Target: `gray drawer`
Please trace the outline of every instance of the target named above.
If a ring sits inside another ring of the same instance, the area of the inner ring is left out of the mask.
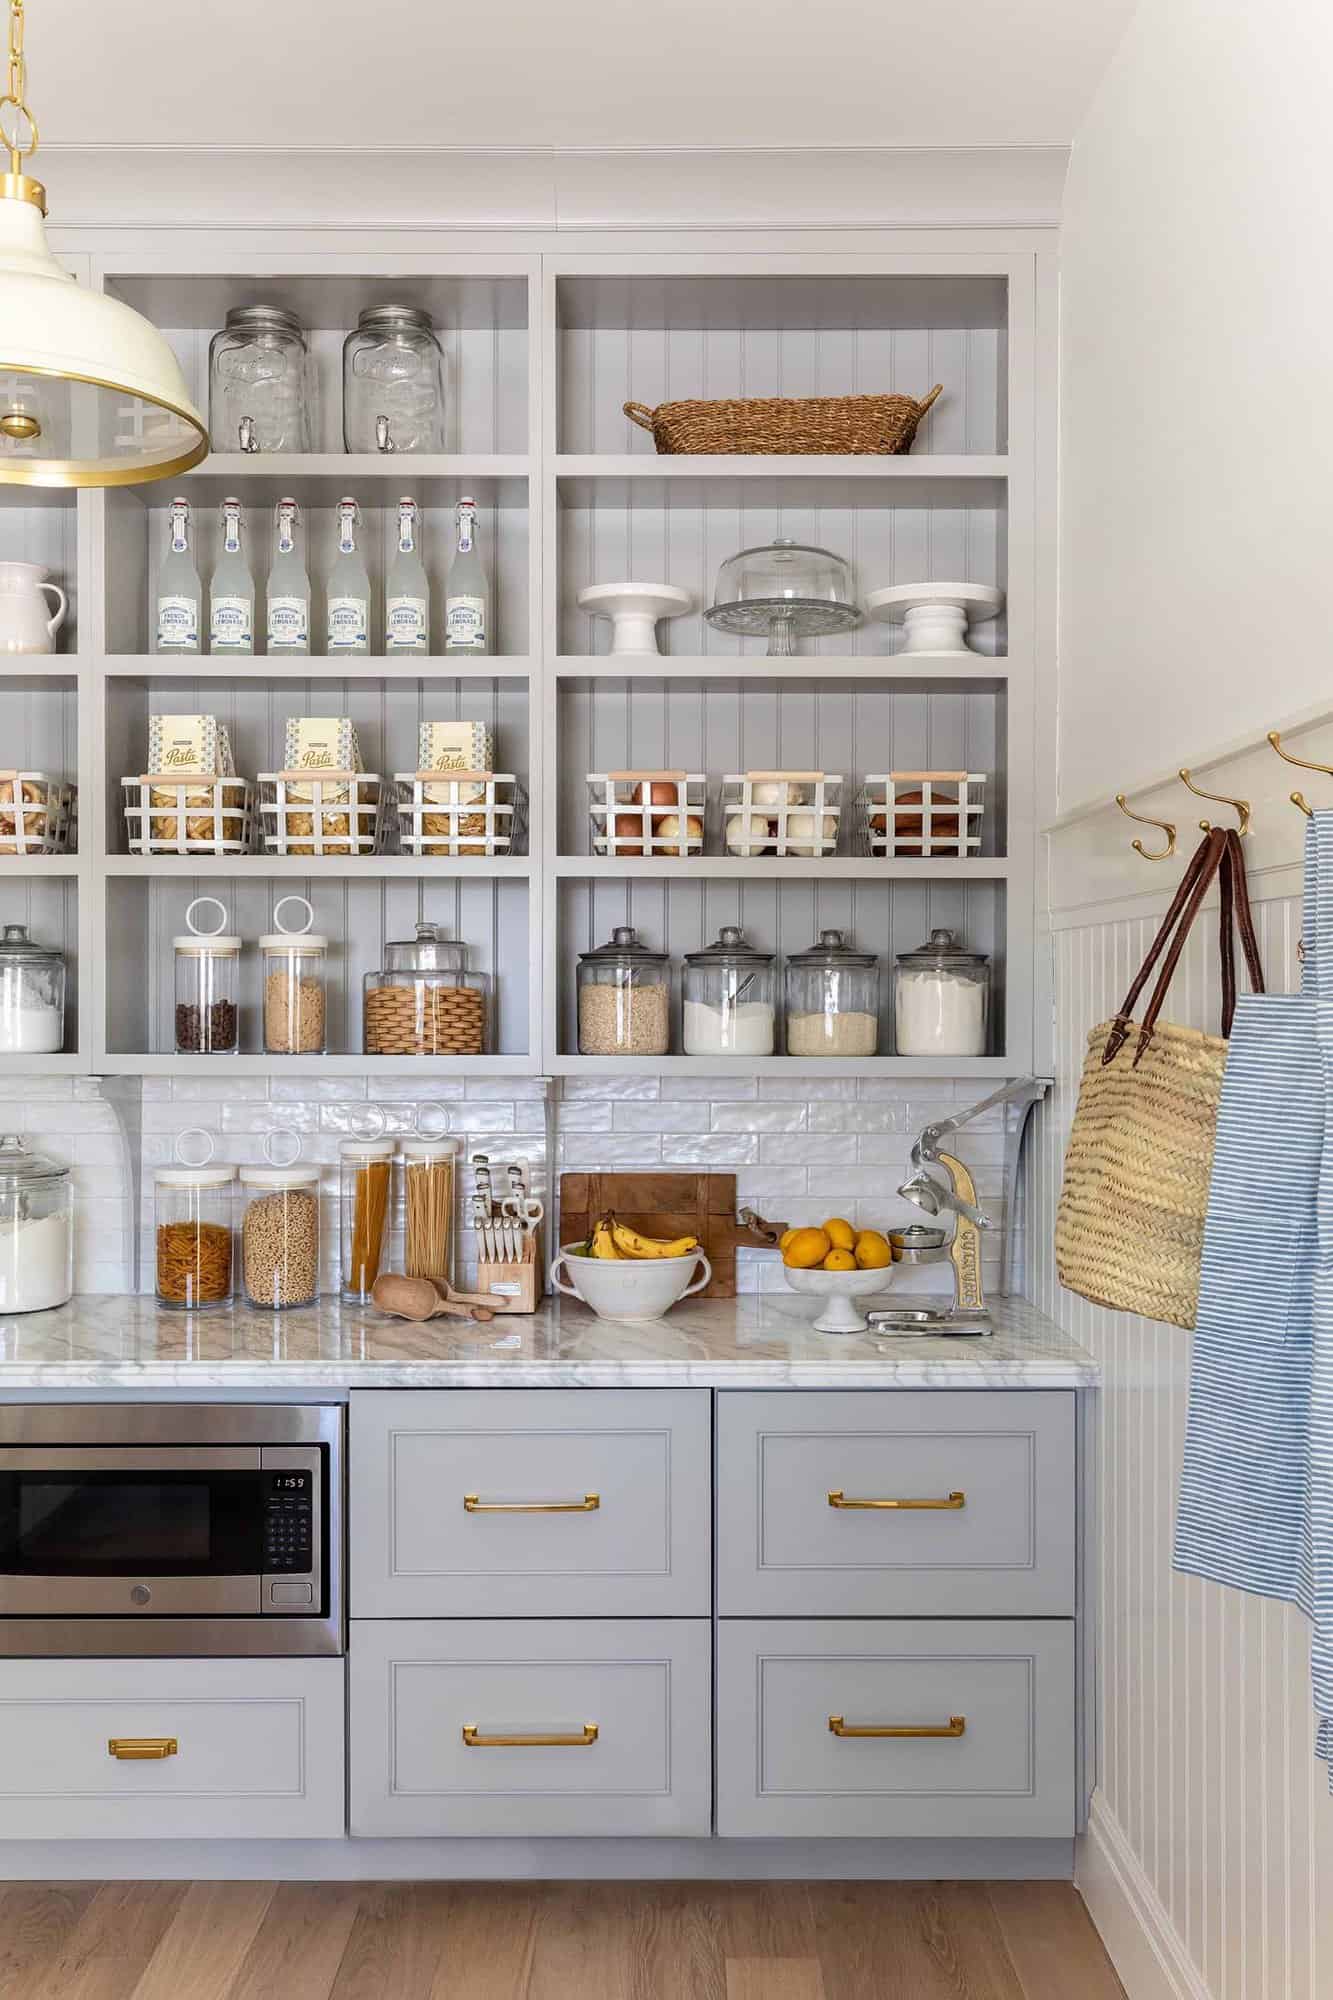
[[[711,1828],[710,1624],[703,1620],[353,1621],[350,1648],[351,1831],[364,1835],[707,1835]]]
[[[1074,1742],[1074,1629],[1071,1621],[725,1620],[719,1628],[717,1830],[723,1836],[1072,1836],[1075,1829]],[[885,1736],[855,1732],[882,1729],[942,1732]]]
[[[718,1399],[718,1605],[721,1615],[1071,1615],[1074,1607],[1075,1476],[1073,1395],[1065,1392],[873,1391],[869,1392],[723,1392]]]
[[[351,1487],[350,1602],[354,1617],[489,1616],[703,1616],[711,1609],[709,1391],[503,1390],[363,1392],[351,1398],[349,1458]]]

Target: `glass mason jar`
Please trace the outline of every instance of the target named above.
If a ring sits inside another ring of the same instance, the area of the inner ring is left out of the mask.
[[[69,1169],[46,1157],[27,1151],[19,1135],[0,1136],[0,1313],[33,1311],[59,1306],[70,1298],[73,1288],[72,1190]]]
[[[775,956],[748,945],[739,927],[723,926],[714,944],[684,956],[682,1049],[686,1055],[730,1054],[771,1056],[776,1050],[777,980]]]
[[[239,936],[190,932],[173,937],[175,972],[175,1049],[178,1054],[236,1053],[239,1046],[239,970],[242,941]]]
[[[404,1223],[404,1270],[409,1277],[429,1277],[441,1284],[454,1282],[455,1223],[458,1159],[462,1146],[458,1139],[406,1139],[401,1146]]]
[[[314,933],[277,932],[261,936],[259,943],[263,973],[263,1042],[265,1053],[319,1055],[326,1053],[326,1003],[325,980],[328,938]]]
[[[228,453],[308,453],[312,448],[312,424],[308,350],[305,332],[297,316],[281,308],[257,305],[228,309],[224,328],[212,337],[209,354],[209,397],[210,439],[213,450]]]
[[[953,930],[933,929],[927,942],[914,951],[898,955],[894,979],[896,1051],[899,1055],[937,1055],[978,1056],[987,1053],[991,974],[989,957],[962,949]]]
[[[349,453],[385,453],[443,452],[445,403],[443,356],[430,313],[418,308],[389,304],[367,309],[360,314],[357,328],[346,337],[343,350],[343,425],[345,450]]]
[[[413,939],[386,942],[384,968],[365,975],[363,993],[363,1044],[366,1054],[482,1055],[487,1052],[487,1018],[490,983],[488,975],[467,970],[468,945],[446,938],[439,924],[419,922]]]
[[[340,1145],[340,1262],[342,1299],[357,1304],[368,1303],[381,1267],[391,1202],[394,1141],[387,1138],[351,1138]]]
[[[207,1164],[199,1166],[180,1165],[158,1170],[154,1177],[156,1297],[162,1307],[181,1311],[230,1303],[233,1290],[233,1213],[236,1169],[232,1166]]]
[[[879,1025],[879,964],[875,955],[854,950],[839,929],[822,930],[816,943],[805,951],[788,956],[786,972],[786,1024],[787,1054],[796,1057],[842,1058],[872,1056],[876,1053]]]
[[[311,1304],[319,1297],[320,1245],[319,1170],[315,1165],[243,1167],[238,1175],[245,1198],[241,1230],[242,1282],[246,1303],[259,1309],[276,1310]]]
[[[580,955],[577,973],[578,1005],[578,1052],[587,1055],[662,1055],[670,1050],[670,969],[668,955],[641,944],[634,927],[616,927],[608,943]]]
[[[23,924],[5,924],[0,939],[0,1053],[53,1053],[64,1049],[66,966],[62,952],[35,944]]]

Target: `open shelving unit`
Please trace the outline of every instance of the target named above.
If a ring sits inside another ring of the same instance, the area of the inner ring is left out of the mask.
[[[43,562],[71,597],[58,654],[0,669],[0,730],[19,762],[79,780],[79,853],[67,858],[0,856],[0,914],[65,949],[72,968],[68,1042],[59,1057],[0,1059],[0,1065],[120,1075],[329,1073],[733,1073],[985,1077],[1031,1065],[1033,999],[1035,671],[1039,629],[1052,615],[1037,593],[1035,253],[895,250],[670,254],[509,246],[426,255],[337,249],[252,253],[151,234],[92,259],[93,280],[165,329],[200,408],[207,408],[207,346],[230,305],[267,300],[294,308],[312,333],[319,450],[301,458],[217,454],[173,483],[73,494],[0,488],[0,556]],[[517,772],[529,800],[526,850],[502,857],[149,857],[129,855],[119,780],[142,769],[148,715],[199,709],[225,717],[244,776],[276,767],[287,714],[346,713],[355,717],[368,770],[411,769],[418,719],[471,718],[492,723],[500,769]],[[169,499],[179,487],[195,504],[199,568],[207,581],[219,499],[236,492],[250,512],[252,555],[261,589],[268,510],[288,491],[305,507],[314,597],[323,591],[333,505],[344,491],[361,501],[373,588],[380,589],[397,495],[418,498],[438,632],[454,501],[466,490],[478,497],[497,651],[483,660],[171,659],[151,653],[149,610]],[[852,1060],[580,1057],[574,1033],[576,956],[629,920],[678,959],[731,921],[784,955],[836,923],[883,961],[882,1056]],[[1004,587],[1007,607],[959,660],[897,659],[901,630],[875,623],[771,661],[760,643],[714,632],[700,615],[724,557],[779,533],[817,540],[852,558],[860,595],[887,583],[960,578]],[[257,1054],[256,954],[244,954],[240,1057],[176,1057],[171,1048],[172,937],[193,894],[219,894],[247,942],[270,927],[274,899],[306,893],[330,940],[330,1057]],[[909,457],[661,457],[620,406],[686,397],[926,389],[945,383]],[[449,452],[429,457],[356,458],[340,453],[341,341],[363,307],[392,297],[430,308],[445,348]],[[377,1058],[359,1054],[361,977],[420,915],[443,921],[494,979],[493,1054],[477,1058]],[[893,1055],[888,974],[894,957],[946,922],[994,957],[997,999],[989,1054],[932,1064]],[[930,766],[987,773],[983,850],[972,860],[870,857],[850,837],[854,800],[865,772]],[[722,852],[715,797],[723,773],[777,764],[842,772],[849,836],[830,857],[744,858]],[[586,813],[586,773],[649,764],[709,773],[708,852],[681,861],[593,855]],[[685,585],[696,609],[659,629],[659,659],[611,658],[609,625],[578,610],[580,588],[633,576]]]

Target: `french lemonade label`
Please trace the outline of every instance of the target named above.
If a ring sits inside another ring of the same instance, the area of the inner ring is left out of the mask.
[[[448,598],[446,609],[446,644],[453,649],[482,649],[485,645],[485,600],[480,596],[466,595]]]
[[[214,647],[233,649],[248,648],[253,644],[252,609],[249,598],[236,595],[226,594],[213,597],[211,604],[211,642]]]
[[[333,596],[328,599],[328,645],[330,651],[365,648],[368,643],[368,605],[364,598],[349,596]]]
[[[309,640],[308,602],[302,597],[291,595],[275,595],[268,600],[268,642],[271,647],[293,647],[307,645]]]
[[[163,648],[198,650],[199,644],[198,613],[198,600],[180,595],[163,595],[158,598],[157,615],[158,647]]]
[[[427,642],[428,609],[426,600],[419,596],[401,595],[388,598],[386,609],[386,647],[388,651],[411,649],[420,650]]]

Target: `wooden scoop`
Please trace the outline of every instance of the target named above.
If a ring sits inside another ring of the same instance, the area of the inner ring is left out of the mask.
[[[381,1311],[416,1322],[423,1322],[438,1316],[455,1316],[486,1323],[495,1317],[493,1310],[485,1305],[442,1298],[434,1282],[428,1278],[416,1278],[385,1272],[378,1277],[372,1289],[372,1301]]]

